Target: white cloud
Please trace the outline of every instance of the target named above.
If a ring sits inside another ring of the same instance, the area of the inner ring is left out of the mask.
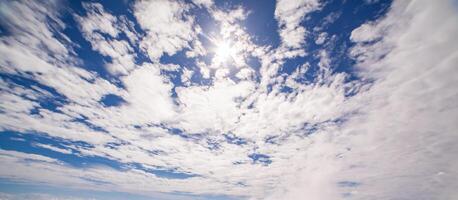
[[[47,149],[57,152],[59,152],[65,154],[72,154],[72,150],[68,149],[65,149],[57,147],[50,145],[37,143],[37,144],[33,145],[36,146]]]
[[[183,87],[177,88],[178,99],[179,99],[181,105],[180,112],[180,123],[182,128],[190,133],[208,132],[223,133],[229,131],[237,120],[241,112],[238,108],[237,98],[245,98],[254,89],[254,85],[249,82],[241,82],[237,84],[229,80],[223,80],[215,83],[215,85],[211,87],[200,86]]]
[[[213,6],[214,3],[213,0],[192,0],[192,2],[199,6],[203,6],[208,8],[212,8],[210,7]]]
[[[161,179],[153,175],[138,170],[118,171],[109,168],[96,166],[84,169],[73,168],[62,164],[53,159],[46,157],[32,154],[28,154],[12,151],[0,150],[0,158],[2,161],[0,168],[0,175],[5,178],[17,178],[23,180],[36,181],[43,185],[49,184],[52,185],[65,185],[65,186],[79,189],[101,191],[111,191],[112,187],[116,187],[118,192],[133,192],[142,195],[147,195],[155,198],[166,199],[177,199],[173,195],[163,194],[154,191],[172,192],[166,185],[172,184],[178,187],[176,189],[183,188],[185,181]],[[153,190],[148,183],[154,183],[156,183]],[[206,181],[199,178],[194,178],[201,182]],[[107,183],[105,184],[96,184],[98,183]],[[184,195],[182,198],[187,199]],[[95,180],[95,182],[90,181]]]
[[[243,68],[235,75],[240,79],[244,80],[251,79],[254,75],[254,71],[250,68]]]
[[[127,76],[122,79],[126,87],[127,93],[124,97],[128,104],[126,110],[121,106],[119,116],[133,124],[159,123],[164,119],[170,119],[175,115],[174,106],[171,97],[171,91],[172,87],[171,83],[160,75],[159,66],[146,64],[137,69]]]
[[[14,37],[2,37],[1,41],[0,50],[2,57],[0,64],[2,71],[11,72],[17,71],[40,72],[45,72],[52,67],[52,63],[68,61],[68,54],[73,53],[71,46],[68,41],[60,41],[55,38],[53,34],[56,34],[67,39],[63,34],[53,33],[49,28],[60,30],[66,26],[58,17],[57,11],[58,7],[57,3],[51,1],[44,4],[39,4],[30,1],[26,7],[20,2],[1,2],[2,10],[0,17],[3,26],[7,28]],[[15,13],[34,13],[34,15],[18,15]],[[51,20],[46,24],[42,23],[48,16]],[[45,51],[40,47],[46,47]]]
[[[283,45],[287,47],[296,48],[300,48],[305,42],[306,30],[303,26],[299,25],[307,14],[320,8],[320,2],[317,0],[278,0],[276,6],[275,12],[275,16],[278,22],[279,26],[279,33],[282,40]]]
[[[191,42],[191,50],[187,51],[186,52],[186,56],[189,58],[194,58],[198,56],[202,56],[207,54],[207,50],[206,49],[203,45],[201,41],[198,39],[196,39]],[[200,33],[201,31],[200,29],[196,28],[197,32]]]
[[[37,82],[52,88],[72,102],[76,102],[87,105],[98,101],[103,94],[110,91],[114,92],[118,89],[107,81],[99,78],[85,70],[75,67],[76,63],[71,48],[65,48],[72,45],[68,40],[58,40],[55,35],[62,35],[59,31],[63,29],[64,25],[58,18],[58,6],[54,4],[37,4],[33,3],[23,4],[19,2],[6,2],[1,5],[9,12],[1,12],[1,18],[8,22],[7,26],[14,35],[2,38],[0,47],[2,54],[0,61],[2,72],[9,74],[23,74],[28,73],[25,78],[36,80]],[[93,131],[81,123],[75,122],[72,116],[40,108],[36,102],[41,97],[45,97],[50,95],[41,89],[26,89],[13,83],[5,87],[7,83],[2,81],[2,98],[2,106],[7,112],[0,116],[2,123],[1,130],[30,131],[42,132],[55,136],[73,140],[88,141],[92,143],[99,143],[110,140],[109,136]],[[32,108],[38,108],[38,114],[33,116],[29,113]],[[31,13],[27,15],[11,15],[15,13]],[[22,98],[21,95],[33,97],[32,99]],[[93,134],[94,137],[87,138],[86,134]],[[51,27],[54,27],[55,32],[51,31]],[[45,21],[48,17],[52,21]],[[93,80],[92,84],[86,80]]]
[[[35,154],[30,154],[13,151],[1,150],[0,148],[0,156],[10,159],[18,160],[27,159],[34,161],[52,163],[59,163],[59,161],[58,160],[43,156]]]
[[[280,88],[274,88],[272,92],[268,94],[262,93],[253,101],[254,105],[253,111],[249,112],[242,116],[238,125],[235,130],[237,134],[247,138],[251,138],[258,141],[262,141],[266,136],[275,135],[291,134],[301,130],[305,123],[316,124],[337,119],[345,113],[344,96],[343,85],[344,76],[338,75],[335,77],[331,78],[329,83],[322,85],[319,84],[307,86],[296,84],[296,92],[290,94],[280,93]]]
[[[383,36],[383,32],[380,30],[382,27],[381,25],[377,25],[377,23],[373,22],[369,22],[371,23],[366,23],[362,25],[356,29],[352,31],[351,37],[350,37],[352,41],[357,42],[369,42],[378,39]]]
[[[457,48],[457,14],[447,2],[396,1],[386,17],[359,27],[351,35],[354,46],[350,53],[357,61],[359,77],[373,81],[369,85],[359,81],[348,82],[346,73],[332,73],[331,51],[321,49],[312,55],[318,59],[317,81],[304,84],[297,80],[314,67],[311,63],[302,64],[289,76],[277,72],[288,59],[307,55],[304,49],[292,49],[303,46],[306,31],[300,24],[307,14],[320,8],[319,1],[279,1],[275,12],[283,45],[276,48],[255,45],[241,23],[250,13],[242,8],[221,12],[208,3],[196,4],[210,6],[210,12],[222,29],[212,39],[230,40],[238,56],[231,66],[209,66],[200,59],[212,47],[206,47],[195,37],[201,30],[188,13],[190,5],[180,2],[165,1],[135,2],[134,15],[147,34],[143,38],[135,32],[128,20],[105,12],[99,4],[84,4],[89,14],[77,17],[82,32],[96,50],[125,67],[113,70],[123,87],[118,87],[87,70],[79,68],[70,40],[54,38],[65,26],[59,19],[54,5],[14,2],[1,2],[10,12],[26,13],[18,16],[2,10],[0,17],[4,25],[15,34],[1,38],[0,61],[2,73],[23,76],[53,89],[67,100],[54,110],[40,107],[39,100],[55,96],[41,87],[26,87],[5,79],[0,81],[0,129],[22,132],[41,132],[66,141],[84,141],[95,147],[91,148],[67,145],[76,156],[101,156],[124,164],[137,163],[152,169],[160,168],[198,175],[187,179],[166,179],[138,169],[116,170],[108,167],[94,166],[82,169],[72,167],[52,158],[39,155],[0,150],[0,177],[54,185],[65,185],[71,188],[137,193],[165,199],[174,198],[163,193],[188,192],[194,195],[222,194],[263,199],[301,199],[305,196],[316,199],[339,199],[346,193],[357,199],[391,199],[396,198],[451,199],[456,196],[457,163],[453,159],[456,154],[457,106],[456,78]],[[172,54],[187,48],[188,59],[194,59],[198,69],[184,68],[181,79],[185,85],[175,86],[163,72],[179,72],[180,65],[158,63],[157,59],[165,53]],[[132,64],[132,48],[143,47],[155,63]],[[107,108],[98,101],[107,94],[118,95],[125,103]],[[190,82],[193,72],[212,80],[207,86]],[[260,60],[259,74],[246,63],[249,56]],[[64,153],[73,153],[47,144],[35,144],[40,147]],[[83,119],[105,131],[96,130],[77,120]],[[119,40],[120,32],[130,35],[128,40]],[[251,156],[256,154],[269,156],[257,161]],[[56,23],[57,29],[51,29],[48,16]],[[360,91],[352,97],[346,96],[348,90]],[[326,36],[319,34],[317,44],[325,42],[319,39]],[[89,180],[95,180],[108,184],[95,184]],[[114,147],[108,147],[109,142],[120,144]],[[242,80],[230,80],[233,74]],[[286,87],[291,88],[291,92],[281,92]],[[262,160],[272,162],[263,165]]]
[[[327,38],[327,33],[325,32],[323,32],[319,34],[315,41],[315,44],[320,45],[324,43]]]
[[[357,95],[348,101],[347,105],[357,110],[341,128],[327,133],[335,135],[325,140],[315,140],[316,155],[309,149],[303,157],[291,163],[306,163],[295,177],[285,177],[283,184],[271,198],[303,199],[305,195],[317,199],[340,199],[344,194],[354,199],[453,199],[457,197],[456,189],[457,165],[454,156],[458,151],[454,144],[458,139],[455,133],[458,127],[453,119],[458,119],[456,105],[458,97],[453,85],[457,85],[456,72],[457,48],[456,41],[458,16],[450,1],[433,2],[425,1],[395,1],[386,17],[375,22],[369,22],[354,31],[351,37],[357,44],[352,51],[357,58],[362,76],[373,79],[374,83],[368,90]],[[357,186],[339,186],[338,181],[349,181]],[[379,42],[371,44],[362,43],[379,37]],[[385,52],[382,57],[380,51]]]
[[[189,86],[191,84],[191,80],[192,76],[194,73],[195,72],[186,68],[185,69],[184,67],[183,72],[181,76],[181,82],[187,86]]]
[[[199,66],[199,71],[201,74],[203,78],[208,79],[210,78],[210,70],[204,62],[200,61],[196,61],[196,64],[198,68]]]
[[[116,39],[121,32],[125,32],[127,36],[133,34],[126,25],[130,22],[124,19],[125,23],[121,23],[118,18],[106,12],[101,4],[95,3],[91,4],[87,3],[83,3],[83,7],[86,9],[87,13],[86,17],[75,15],[75,18],[78,22],[85,38],[87,40],[91,43],[92,49],[98,51],[101,55],[110,57],[110,61],[106,65],[107,70],[114,75],[125,75],[135,67],[133,49],[127,41]],[[108,34],[110,37],[105,37],[100,33]],[[130,36],[131,40],[136,40],[135,37]]]
[[[42,200],[97,200],[93,198],[82,198],[67,196],[62,196],[54,195],[39,193],[16,194],[3,193],[0,193],[0,200],[25,200],[29,199]]]
[[[219,34],[210,38],[213,47],[211,47],[213,53],[215,53],[209,67],[216,70],[215,75],[220,78],[229,75],[229,69],[238,71],[234,73],[240,72],[240,68],[249,67],[247,63],[248,57],[260,57],[262,47],[254,44],[251,39],[251,36],[247,33],[245,29],[241,24],[248,17],[249,13],[241,7],[237,7],[230,10],[218,10],[214,9],[211,13],[214,19],[218,22],[219,28]],[[238,69],[231,69],[235,67]]]
[[[101,31],[99,32],[108,34],[114,38],[118,36],[120,32],[117,26],[117,18],[110,14],[106,12],[101,4],[97,3],[82,3],[83,7],[87,10],[87,18],[82,18],[76,15],[76,19],[80,22],[81,26],[82,32],[88,35],[87,38],[96,31]]]
[[[138,22],[147,33],[148,34],[142,38],[141,45],[142,49],[146,51],[151,59],[155,60],[161,57],[165,53],[172,55],[184,48],[188,48],[191,41],[195,39],[196,35],[194,31],[194,19],[190,16],[187,15],[188,6],[178,1],[173,1],[159,0],[157,1],[140,1],[135,4],[134,9],[134,14]]]
[[[228,23],[226,26],[231,25],[235,25],[233,24],[239,21],[245,20],[248,14],[243,8],[244,7],[238,7],[234,9],[226,11],[222,10],[212,10],[212,14],[214,18],[218,21]],[[226,31],[227,34],[230,30],[224,30],[222,29],[221,31],[224,36]]]

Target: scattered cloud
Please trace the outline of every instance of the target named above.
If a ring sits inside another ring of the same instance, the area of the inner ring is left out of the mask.
[[[283,43],[286,47],[299,48],[304,45],[307,31],[304,27],[300,25],[302,21],[306,16],[309,13],[320,9],[320,2],[317,0],[301,0],[297,1],[293,0],[281,0],[277,2],[275,12],[275,16],[278,21],[279,33]]]
[[[142,39],[140,46],[149,56],[153,60],[160,58],[165,53],[172,55],[184,48],[189,48],[189,42],[195,39],[197,35],[196,31],[197,29],[194,25],[194,18],[187,13],[189,6],[177,1],[171,1],[162,0],[158,1],[140,1],[135,4],[134,9],[134,14],[141,27],[145,30],[146,34]]]
[[[457,188],[458,164],[453,158],[458,153],[456,131],[458,92],[455,64],[458,60],[458,50],[455,37],[458,33],[458,14],[452,2],[394,1],[384,15],[375,19],[347,25],[342,33],[336,33],[318,22],[315,28],[304,23],[315,18],[311,13],[329,9],[329,3],[312,0],[295,1],[281,0],[276,2],[273,16],[279,24],[270,30],[279,37],[280,45],[262,45],[253,41],[255,33],[246,26],[258,14],[242,4],[233,6],[220,5],[211,1],[159,1],[139,1],[128,5],[128,12],[120,14],[102,3],[82,3],[79,12],[68,8],[61,2],[5,1],[0,3],[0,152],[0,178],[51,187],[64,185],[69,189],[127,193],[162,199],[302,199],[306,196],[312,199],[454,199],[458,194],[452,189]],[[0,193],[0,199],[70,199],[74,197],[38,193],[18,194]],[[340,11],[326,11],[325,20],[329,25],[338,18],[349,17]],[[348,62],[341,62],[329,44],[344,46]]]

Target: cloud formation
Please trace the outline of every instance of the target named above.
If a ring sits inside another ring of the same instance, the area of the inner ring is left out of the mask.
[[[457,36],[458,13],[453,1],[395,1],[388,4],[386,11],[343,28],[341,34],[326,28],[347,14],[328,14],[326,25],[313,22],[313,15],[336,6],[332,2],[277,0],[272,16],[278,26],[271,32],[279,35],[279,45],[264,45],[254,40],[257,36],[246,23],[257,13],[243,6],[222,6],[210,1],[160,1],[131,2],[128,12],[122,13],[101,3],[83,2],[78,12],[60,2],[6,1],[0,3],[1,38],[0,43],[0,136],[2,140],[0,148],[0,179],[52,186],[64,185],[70,189],[123,192],[161,199],[302,199],[306,197],[313,199],[457,199],[458,162],[453,157],[458,153],[456,136],[458,113],[457,71],[458,55]],[[2,194],[1,199],[53,198],[51,194]],[[385,4],[373,1],[382,9]]]

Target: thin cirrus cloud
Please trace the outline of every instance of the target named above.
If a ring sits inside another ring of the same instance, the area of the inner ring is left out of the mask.
[[[294,199],[457,199],[458,162],[454,158],[457,152],[458,84],[456,64],[458,60],[458,15],[456,2],[450,1],[366,1],[362,3],[333,1],[268,1],[260,5],[249,2],[177,1],[155,1],[119,2],[109,5],[104,2],[24,1],[5,1],[0,3],[0,161],[0,199]]]

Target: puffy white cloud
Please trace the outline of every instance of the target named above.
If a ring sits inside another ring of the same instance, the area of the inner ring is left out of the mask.
[[[259,94],[253,102],[253,111],[247,113],[240,118],[240,122],[236,129],[236,133],[244,137],[262,141],[266,136],[289,134],[294,133],[303,129],[305,124],[317,124],[323,122],[335,120],[344,115],[346,110],[345,107],[344,86],[343,82],[344,78],[341,74],[331,78],[329,83],[324,85],[319,84],[306,86],[297,84],[295,86],[297,91],[290,94],[281,93],[279,88],[275,88],[274,91],[268,94]]]
[[[352,41],[357,42],[369,42],[378,39],[383,36],[383,32],[380,30],[378,30],[382,27],[381,25],[377,25],[377,23],[373,22],[369,23],[366,23],[362,25],[356,29],[352,31],[351,37],[350,37]]]
[[[185,68],[184,70],[183,68],[183,72],[181,76],[181,82],[185,84],[187,86],[189,86],[191,82],[192,75],[194,74],[194,71],[190,70]]]
[[[250,68],[242,68],[236,75],[238,78],[243,80],[250,79],[254,76],[254,71]]]
[[[172,55],[184,48],[189,48],[189,42],[195,39],[196,33],[193,25],[195,20],[187,14],[188,6],[178,1],[158,0],[160,1],[140,1],[135,4],[134,9],[134,14],[138,22],[147,33],[148,34],[141,39],[141,48],[146,51],[151,59],[155,60],[161,57],[165,53]]]
[[[181,127],[188,132],[193,133],[208,132],[223,133],[227,132],[231,129],[241,113],[239,106],[240,102],[236,102],[247,97],[254,90],[254,85],[249,82],[243,82],[235,83],[226,79],[227,80],[217,81],[212,87],[199,86],[183,87],[177,88],[177,93],[180,104],[180,120]]]
[[[305,42],[306,30],[301,24],[302,21],[307,14],[320,8],[320,2],[317,0],[278,0],[276,6],[275,12],[275,16],[278,22],[279,28],[279,33],[283,44],[287,47],[296,48],[300,48]]]
[[[324,43],[327,38],[327,36],[328,36],[326,32],[323,32],[319,34],[315,41],[315,44],[320,45]]]
[[[126,87],[127,93],[124,97],[128,103],[126,111],[122,106],[120,116],[127,116],[123,119],[130,120],[132,124],[139,123],[137,124],[152,123],[159,123],[164,119],[169,119],[174,116],[174,105],[171,96],[171,91],[172,87],[171,83],[160,75],[159,66],[146,64],[140,67],[127,76],[123,77],[122,80]]]

